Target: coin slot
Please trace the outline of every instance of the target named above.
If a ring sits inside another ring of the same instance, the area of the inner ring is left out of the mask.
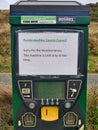
[[[46,108],[46,115],[48,115],[48,110]]]

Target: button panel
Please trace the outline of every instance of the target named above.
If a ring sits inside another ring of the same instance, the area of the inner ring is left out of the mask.
[[[67,99],[76,99],[78,97],[82,84],[82,80],[68,80],[67,85]]]
[[[54,98],[50,99],[46,98],[48,99],[43,99],[42,97],[41,101],[41,105],[47,105],[45,106],[49,105],[54,106],[52,105],[57,105],[58,107],[59,103],[59,99],[58,98],[56,99],[52,99]]]
[[[25,98],[27,100],[28,99],[32,99],[33,98],[32,85],[32,81],[30,80],[19,80],[18,83],[19,89],[21,94],[24,100]]]

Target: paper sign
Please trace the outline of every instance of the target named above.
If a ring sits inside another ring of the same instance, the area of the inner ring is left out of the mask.
[[[78,38],[79,34],[78,33],[56,32],[41,32],[37,33],[31,32],[19,32],[18,35],[19,56],[19,75],[77,75],[78,57]]]

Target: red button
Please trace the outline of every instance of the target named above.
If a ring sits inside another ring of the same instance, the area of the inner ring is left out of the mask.
[[[29,106],[30,109],[34,109],[35,107],[35,103],[30,103]]]

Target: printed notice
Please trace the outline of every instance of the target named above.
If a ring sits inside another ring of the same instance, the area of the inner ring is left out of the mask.
[[[19,32],[18,35],[19,56],[19,74],[22,75],[77,75],[78,57],[78,33],[56,32]]]

